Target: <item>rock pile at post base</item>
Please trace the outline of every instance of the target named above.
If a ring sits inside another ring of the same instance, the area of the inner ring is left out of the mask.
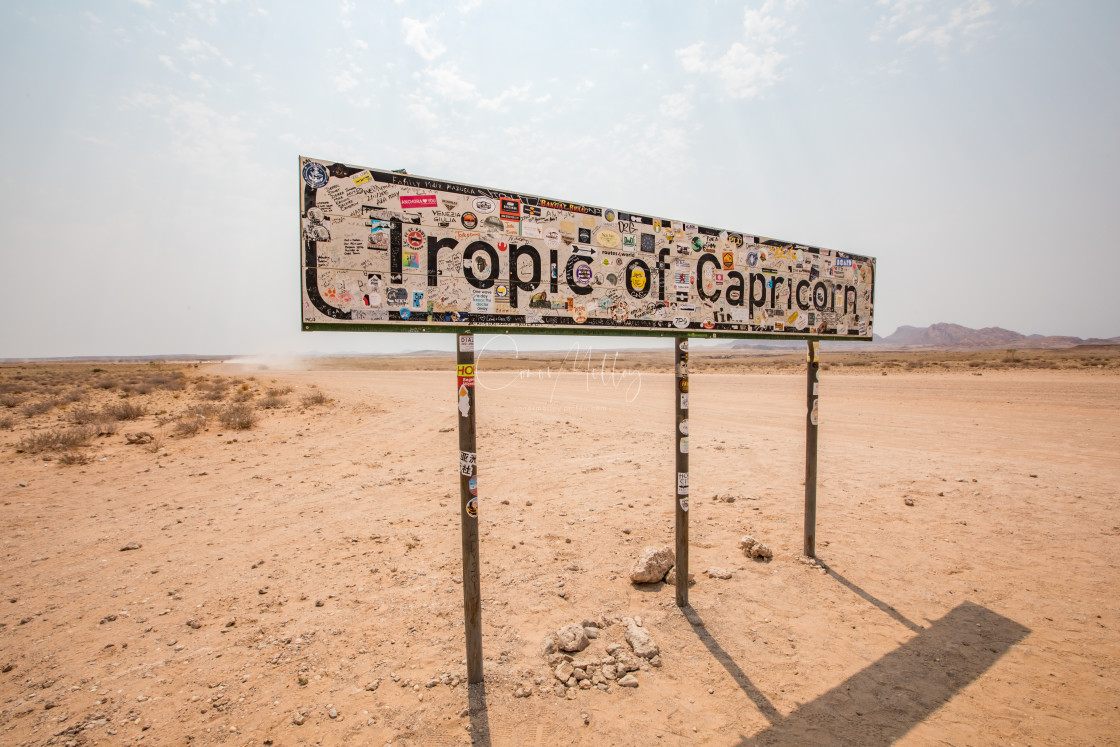
[[[635,688],[641,684],[634,672],[647,672],[662,665],[660,650],[649,631],[641,625],[641,619],[625,617],[621,620],[625,645],[617,641],[607,642],[602,638],[604,630],[619,620],[601,615],[597,620],[585,620],[579,623],[572,623],[546,635],[541,644],[541,654],[550,667],[555,683],[539,684],[541,694],[552,692],[559,696],[576,697],[576,691],[596,689],[608,693],[614,683],[620,687]],[[590,650],[596,639],[604,641],[603,651]]]

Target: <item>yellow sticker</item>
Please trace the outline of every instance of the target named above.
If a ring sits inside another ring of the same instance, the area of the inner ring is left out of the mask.
[[[459,364],[457,367],[457,372],[458,376],[467,377],[474,376],[474,365],[470,364]]]
[[[635,291],[640,291],[645,288],[647,279],[645,271],[638,267],[636,267],[631,270],[630,277],[631,284]]]
[[[372,177],[369,171],[367,170],[354,175],[353,180],[354,185],[361,185],[372,180]]]

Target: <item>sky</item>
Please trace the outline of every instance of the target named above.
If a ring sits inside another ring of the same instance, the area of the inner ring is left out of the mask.
[[[0,213],[5,229],[0,245],[0,358],[115,355],[356,353],[454,347],[453,335],[300,332],[298,156],[303,155],[713,225],[877,258],[875,332],[946,322],[1040,334],[1120,336],[1120,84],[1120,3],[989,0],[769,0],[762,2],[282,2],[115,0],[93,3],[10,0],[0,5]],[[568,347],[573,338],[523,338],[523,347]],[[657,347],[662,341],[596,338],[595,345]]]

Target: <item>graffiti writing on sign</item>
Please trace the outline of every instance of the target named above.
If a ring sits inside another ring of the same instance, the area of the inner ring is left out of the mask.
[[[561,200],[307,158],[300,159],[302,317],[308,330],[355,324],[402,330],[534,328],[555,333],[578,331],[657,335],[758,336],[870,339],[873,334],[875,259],[868,257],[743,233]],[[374,314],[373,297],[384,299],[391,312]],[[382,287],[369,288],[367,277],[381,277]]]

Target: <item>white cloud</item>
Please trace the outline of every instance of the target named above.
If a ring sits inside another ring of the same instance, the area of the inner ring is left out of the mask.
[[[783,73],[779,66],[788,58],[778,47],[790,38],[796,30],[780,13],[775,0],[767,0],[759,8],[745,7],[743,18],[744,42],[733,42],[725,53],[707,52],[705,42],[698,42],[675,51],[685,72],[712,75],[722,82],[725,92],[732,98],[753,98],[780,80]],[[788,0],[781,7],[787,11],[799,3]]]
[[[198,62],[203,61],[212,56],[220,61],[228,67],[232,67],[232,62],[219,51],[218,49],[208,42],[194,37],[189,37],[179,46],[179,50],[184,53],[188,61],[193,62]]]
[[[871,37],[874,42],[886,37],[892,37],[899,43],[910,45],[929,44],[944,50],[957,42],[972,43],[991,21],[990,16],[996,11],[990,0],[968,0],[952,5],[945,3],[928,3],[921,0],[879,0],[879,4],[886,9],[885,15],[881,16]]]
[[[440,97],[452,100],[462,100],[477,97],[478,93],[476,86],[471,82],[464,79],[460,74],[457,67],[453,65],[442,65],[425,69],[422,74],[426,80],[426,88]]]
[[[691,113],[693,108],[688,93],[681,92],[668,95],[662,99],[660,106],[660,112],[667,117],[686,119]]]
[[[153,0],[131,0],[136,4],[140,5],[147,8],[153,7]]]
[[[171,70],[175,72],[179,72],[173,61],[169,56],[165,55],[159,55],[157,59],[164,65]]]
[[[334,78],[335,85],[338,92],[343,93],[357,86],[359,83],[358,79],[354,77],[353,72],[361,72],[354,68],[340,71]]]
[[[505,105],[507,101],[523,101],[527,100],[527,95],[532,86],[528,83],[521,86],[513,86],[503,91],[495,97],[484,99],[479,102],[479,107],[483,109],[496,110],[501,108]]]
[[[458,10],[463,13],[467,13],[481,6],[482,4],[482,0],[462,0],[458,6]]]
[[[405,17],[401,21],[405,36],[405,43],[426,60],[433,60],[442,54],[447,49],[443,44],[429,36],[428,29],[434,22],[425,23],[416,19]]]
[[[437,127],[440,120],[433,107],[432,99],[414,94],[410,96],[406,105],[406,110],[414,121],[419,125],[425,129],[431,130]]]

